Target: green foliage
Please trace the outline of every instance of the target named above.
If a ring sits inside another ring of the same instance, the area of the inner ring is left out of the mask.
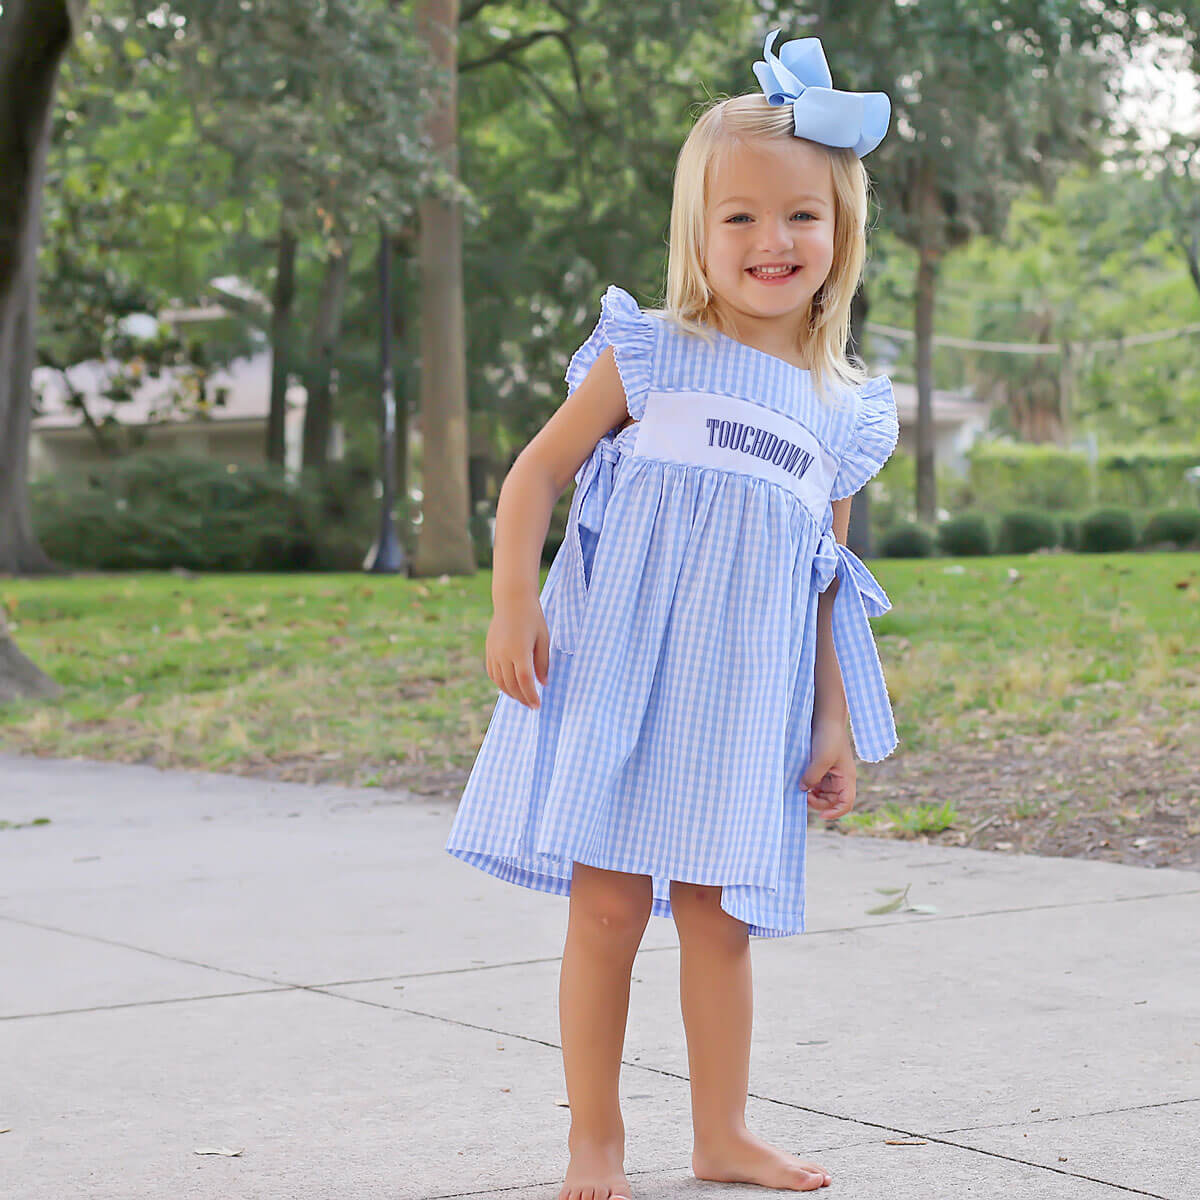
[[[1186,478],[1184,473],[1190,468],[1200,466],[1200,446],[1167,447],[1151,446],[1142,448],[1135,447],[1101,454],[1098,460],[1098,500],[1106,504],[1142,507],[1158,504],[1179,503],[1195,499],[1196,489]]]
[[[1200,321],[1200,301],[1179,249],[1185,241],[1171,232],[1172,214],[1159,181],[1148,177],[1142,163],[1128,170],[1111,161],[1100,168],[1076,167],[1047,195],[1031,187],[1013,201],[1005,229],[999,237],[978,237],[945,258],[939,271],[933,328],[941,335],[1000,342],[1043,342],[1051,354],[1025,355],[938,345],[933,357],[934,385],[946,389],[968,388],[991,403],[993,432],[1027,440],[1094,435],[1101,445],[1167,442],[1190,436],[1200,421],[1200,370],[1195,333],[1138,345],[1130,335],[1182,328]],[[911,324],[917,256],[890,232],[891,216],[885,204],[874,243],[868,287],[872,321],[903,326]],[[913,377],[912,342],[906,342],[898,365],[901,379]],[[1068,362],[1056,351],[1065,342],[1072,346]]]
[[[997,552],[1016,554],[1029,553],[1039,549],[1053,547],[1059,543],[1060,535],[1053,518],[1041,511],[1028,509],[1006,512],[1001,516],[997,532]]]
[[[980,440],[968,450],[969,470],[968,486],[971,503],[991,510],[1015,504],[1041,510],[1067,510],[1096,502],[1139,507],[1185,502],[1194,498],[1195,490],[1185,476],[1185,470],[1200,463],[1200,447],[1147,447],[1101,452],[1093,469],[1084,450],[1066,450],[1053,445]]]
[[[1088,514],[1080,524],[1079,549],[1085,552],[1102,552],[1123,551],[1131,549],[1138,543],[1133,515],[1126,509],[1104,508]]]
[[[977,441],[968,452],[968,480],[973,504],[994,511],[1014,504],[1042,509],[1066,509],[1090,502],[1094,491],[1087,455],[1083,451],[1067,450],[1048,444],[1025,444],[1002,441]]]
[[[992,552],[992,533],[986,518],[980,513],[963,513],[940,523],[937,529],[937,542],[940,549],[948,555],[959,556],[986,555]]]
[[[206,571],[349,570],[359,566],[374,535],[377,506],[371,495],[371,475],[360,463],[333,463],[321,477],[306,476],[292,483],[276,467],[227,465],[191,456],[142,454],[129,456],[89,472],[81,481],[65,486],[47,480],[33,484],[34,529],[50,556],[70,566],[111,570],[183,568]]]
[[[902,522],[887,530],[879,540],[879,556],[887,558],[927,557],[934,555],[935,545],[934,536],[923,526],[916,522]]]
[[[1155,512],[1147,522],[1142,532],[1141,543],[1147,547],[1161,546],[1165,543],[1172,543],[1181,548],[1188,547],[1200,548],[1200,508],[1176,508]]]

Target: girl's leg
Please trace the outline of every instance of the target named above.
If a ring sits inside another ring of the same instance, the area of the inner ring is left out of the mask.
[[[720,908],[721,888],[671,881],[670,898],[680,942],[680,998],[688,1048],[694,1136],[693,1170],[696,1177],[713,1180],[750,1182],[773,1188],[814,1191],[832,1180],[824,1168],[769,1145],[749,1132],[745,1123],[753,1011],[752,973],[748,926]]]
[[[573,867],[568,927],[562,961],[559,996],[560,1029],[571,1122],[569,1137],[570,1162],[559,1200],[606,1200],[620,1196],[633,1198],[623,1168],[625,1132],[619,1106],[619,1079],[627,1019],[632,965],[650,915],[652,898],[652,877],[599,869],[576,862]]]

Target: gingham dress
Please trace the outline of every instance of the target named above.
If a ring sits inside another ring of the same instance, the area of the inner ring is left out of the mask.
[[[809,372],[713,331],[713,345],[640,308],[628,293],[612,285],[603,296],[599,323],[571,360],[565,379],[573,392],[603,349],[612,344],[634,424],[602,438],[578,473],[564,539],[540,596],[551,637],[548,677],[536,711],[500,692],[444,848],[462,861],[515,884],[569,896],[573,862],[652,876],[652,914],[670,917],[670,879],[722,886],[721,906],[758,936],[786,936],[803,930],[807,793],[799,784],[810,753],[818,595],[838,576],[833,612],[834,640],[858,757],[878,762],[897,746],[891,708],[868,617],[888,611],[891,602],[860,560],[833,537],[831,500],[854,494],[883,466],[897,444],[898,424],[892,388],[886,375],[834,392],[834,403],[818,398]]]

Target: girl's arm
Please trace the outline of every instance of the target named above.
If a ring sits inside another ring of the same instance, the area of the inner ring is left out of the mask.
[[[836,574],[828,587],[818,598],[817,637],[814,692],[813,726],[829,724],[845,729],[848,716],[848,710],[843,683],[833,643],[832,622],[832,608],[839,582]],[[845,544],[848,531],[852,496],[831,502],[834,536],[840,543]]]
[[[627,401],[611,346],[602,352],[585,377],[520,454],[506,476],[498,501],[494,542],[492,591],[494,612],[486,640],[485,655],[488,676],[502,691],[531,708],[541,707],[534,680],[547,681],[549,657],[549,632],[539,600],[539,561],[555,502],[603,436],[628,414]]]

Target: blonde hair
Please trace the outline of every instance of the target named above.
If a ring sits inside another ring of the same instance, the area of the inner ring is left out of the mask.
[[[712,326],[728,337],[734,333],[716,306],[703,266],[709,173],[715,159],[733,146],[755,141],[794,145],[796,140],[790,105],[770,106],[760,92],[717,100],[698,118],[679,152],[674,177],[665,296],[661,314],[685,331],[709,340]],[[866,258],[866,222],[870,180],[860,159],[851,149],[822,146],[832,166],[835,223],[832,262],[829,274],[813,297],[807,329],[802,330],[795,346],[806,356],[817,393],[824,397],[827,379],[854,387],[868,378],[862,359],[845,354],[851,328],[851,302],[860,283]]]

